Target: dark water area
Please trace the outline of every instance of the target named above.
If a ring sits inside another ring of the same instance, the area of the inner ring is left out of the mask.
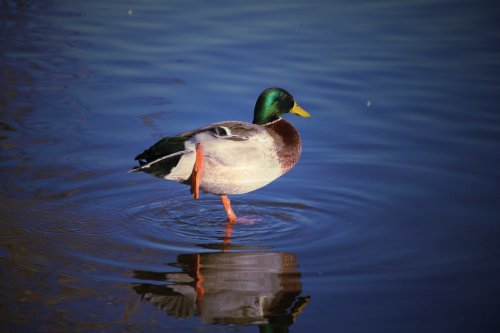
[[[498,332],[500,328],[500,220],[500,23],[496,1],[307,1],[198,2],[192,1],[1,1],[0,5],[0,332],[288,332]],[[261,90],[271,86],[285,87],[312,116],[308,119],[286,115],[301,133],[304,151],[298,164],[287,174],[256,192],[231,197],[234,210],[251,222],[228,225],[218,197],[204,193],[197,202],[191,199],[188,187],[141,174],[126,173],[134,164],[133,157],[158,139],[225,119],[251,121],[254,103]]]

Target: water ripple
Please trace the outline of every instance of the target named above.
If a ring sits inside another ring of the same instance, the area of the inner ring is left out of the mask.
[[[338,233],[331,233],[331,229],[337,225],[342,226],[348,224],[348,218],[340,213],[336,213],[313,202],[303,202],[299,203],[276,200],[275,198],[263,196],[238,199],[233,199],[233,207],[239,217],[239,221],[229,224],[220,201],[217,197],[208,195],[195,202],[185,194],[185,187],[166,196],[161,191],[153,192],[146,196],[135,195],[136,200],[116,217],[117,223],[128,225],[127,242],[132,242],[140,246],[181,251],[192,251],[199,247],[210,249],[252,250],[267,248],[278,248],[295,249],[302,246],[309,246],[313,243],[324,242],[325,238],[343,237]],[[323,220],[327,209],[330,217],[328,221]]]
[[[53,234],[76,234],[84,236],[100,236],[104,234],[111,234],[120,232],[125,230],[125,225],[116,222],[112,217],[99,215],[95,216],[89,215],[80,210],[78,206],[70,205],[58,202],[49,202],[33,207],[27,214],[32,217],[36,217],[36,223],[32,224],[31,229],[40,233]]]

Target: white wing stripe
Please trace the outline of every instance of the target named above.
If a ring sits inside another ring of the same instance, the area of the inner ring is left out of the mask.
[[[155,160],[151,162],[141,166],[141,169],[146,169],[150,167],[152,165],[165,159],[173,157],[179,155],[189,152],[191,151],[187,150],[184,150],[168,155],[164,156]]]

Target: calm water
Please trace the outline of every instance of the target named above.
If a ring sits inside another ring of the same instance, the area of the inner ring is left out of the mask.
[[[6,1],[0,3],[0,176],[0,332],[126,331],[141,332],[494,332],[500,331],[500,261],[500,164],[500,28],[496,2],[442,1],[307,1],[252,1],[235,6],[232,2],[140,1]],[[290,91],[313,118],[286,117],[301,131],[304,152],[298,165],[288,174],[259,191],[231,198],[236,212],[254,221],[227,226],[219,198],[208,194],[194,202],[187,187],[141,174],[127,174],[135,155],[160,138],[221,120],[251,120],[255,100],[262,89],[277,85]]]

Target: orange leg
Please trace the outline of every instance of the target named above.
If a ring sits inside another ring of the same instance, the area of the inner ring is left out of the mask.
[[[228,217],[228,221],[231,222],[235,222],[237,219],[236,215],[231,207],[229,198],[225,195],[222,195],[221,198],[223,204]]]
[[[190,192],[193,196],[194,200],[199,198],[199,189],[202,178],[204,161],[203,152],[199,143],[196,146],[196,158],[192,173],[191,179],[191,188]]]

